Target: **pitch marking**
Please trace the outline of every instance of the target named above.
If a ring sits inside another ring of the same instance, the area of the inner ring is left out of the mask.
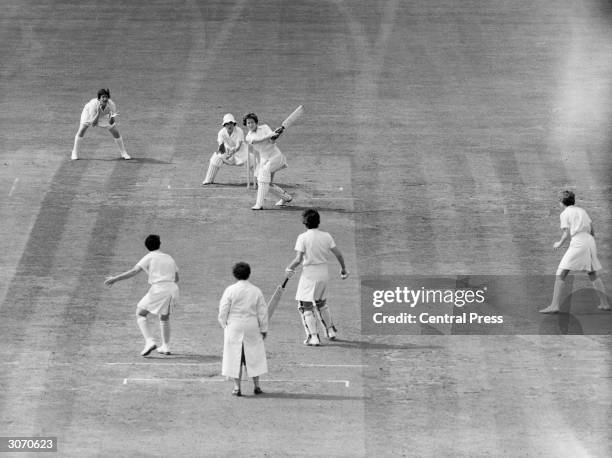
[[[226,379],[188,378],[124,378],[122,384],[126,385],[130,382],[156,383],[163,382],[175,382],[179,383],[183,382],[188,383],[201,382],[199,383],[216,382],[228,383]],[[320,383],[343,384],[346,389],[350,387],[350,380],[261,380],[261,382],[270,383],[314,383],[312,384]]]
[[[19,178],[15,178],[15,179],[11,188],[9,192],[8,196],[11,197],[16,188],[17,184],[19,180]]]

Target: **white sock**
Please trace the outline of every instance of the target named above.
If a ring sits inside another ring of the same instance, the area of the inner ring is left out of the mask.
[[[74,145],[72,153],[77,155],[79,154],[80,146],[84,138],[77,135],[76,134],[74,141]]]
[[[262,207],[264,206],[264,202],[269,190],[270,184],[271,183],[263,182],[259,182],[259,184],[257,192],[257,198],[255,206]]]
[[[154,341],[153,340],[152,334],[149,328],[148,323],[147,317],[143,316],[139,316],[137,319],[137,323],[140,330],[146,342]]]
[[[167,346],[169,345],[170,341],[170,322],[171,321],[168,320],[164,321],[160,321],[161,336],[162,340],[162,345]]]
[[[127,154],[127,152],[125,149],[124,143],[121,136],[117,138],[114,138],[115,142],[117,145],[120,151],[120,153],[125,154]]]
[[[605,288],[602,279],[598,277],[593,281],[592,282],[593,287],[596,291],[600,301],[600,306],[603,307],[609,307],[608,299],[606,295]]]
[[[551,303],[551,307],[558,309],[560,309],[562,302],[565,298],[564,297],[564,292],[566,281],[556,277],[553,292],[553,297]]]

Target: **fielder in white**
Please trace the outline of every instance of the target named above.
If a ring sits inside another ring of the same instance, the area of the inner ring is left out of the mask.
[[[249,158],[250,167],[253,168],[255,164],[254,155],[248,152],[248,146],[245,141],[244,131],[239,127],[236,127],[236,122],[234,116],[230,113],[224,115],[222,122],[222,127],[219,131],[217,136],[218,150],[211,155],[206,176],[201,185],[206,185],[213,184],[219,170],[223,165],[236,166],[241,166],[247,162],[247,155],[251,154]]]
[[[233,379],[234,383],[233,395],[238,396],[242,395],[240,386],[242,373],[242,365],[246,367],[249,376],[253,379],[255,395],[262,394],[259,382],[259,376],[267,372],[267,361],[264,343],[268,328],[268,314],[267,305],[261,290],[248,281],[251,272],[249,264],[240,262],[233,266],[233,274],[237,282],[226,288],[220,301],[219,308],[218,321],[224,329],[224,341],[222,367],[222,375]]]
[[[317,316],[321,322],[330,340],[335,340],[337,330],[333,322],[329,308],[326,302],[326,291],[329,278],[328,267],[328,256],[331,252],[337,259],[341,267],[341,278],[346,279],[349,274],[345,267],[343,256],[329,233],[319,230],[320,216],[316,209],[307,209],[302,213],[303,223],[308,230],[298,236],[295,246],[296,256],[286,269],[287,276],[291,277],[294,273],[296,268],[303,262],[303,270],[297,287],[296,298],[303,325],[307,336],[303,344],[311,346],[320,346],[320,341],[317,329]]]
[[[565,297],[565,280],[570,271],[586,271],[599,298],[600,303],[598,308],[607,311],[611,310],[605,291],[603,282],[596,272],[603,267],[598,259],[592,222],[585,209],[575,206],[575,194],[570,191],[563,191],[559,204],[564,208],[560,215],[560,225],[562,233],[561,239],[553,244],[555,250],[560,248],[567,239],[571,239],[569,246],[560,263],[556,273],[556,277],[551,304],[539,313],[558,313]]]
[[[145,246],[150,252],[146,255],[130,270],[114,276],[106,277],[105,284],[109,286],[116,282],[130,278],[142,271],[148,274],[148,282],[151,286],[148,292],[139,302],[136,309],[137,319],[137,324],[145,340],[145,346],[140,355],[147,356],[157,348],[147,321],[149,313],[159,316],[162,344],[158,352],[165,355],[171,355],[169,347],[170,339],[170,315],[173,307],[179,299],[179,290],[177,284],[179,280],[178,268],[174,260],[171,256],[160,251],[161,241],[158,235],[150,234],[145,241]]]
[[[122,138],[117,125],[116,118],[118,114],[115,103],[110,98],[110,93],[109,89],[100,89],[97,94],[97,98],[90,100],[84,107],[81,116],[79,128],[74,140],[74,144],[71,156],[72,160],[79,160],[80,147],[85,133],[89,127],[100,127],[108,129],[115,141],[119,149],[122,158],[126,160],[132,159],[127,152]]]
[[[268,193],[271,192],[279,198],[275,205],[280,206],[286,205],[293,199],[290,195],[277,185],[273,184],[274,174],[279,171],[287,167],[287,162],[285,157],[275,143],[284,130],[282,126],[273,131],[268,125],[264,124],[259,125],[258,116],[254,113],[248,113],[243,118],[243,125],[247,126],[248,132],[246,138],[248,144],[252,145],[258,158],[258,165],[256,174],[258,184],[256,205],[251,208],[254,210],[260,210],[264,209],[264,203]]]

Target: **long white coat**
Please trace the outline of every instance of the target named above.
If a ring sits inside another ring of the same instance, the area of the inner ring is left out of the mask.
[[[241,280],[226,288],[220,301],[218,321],[224,329],[224,343],[222,367],[222,375],[227,377],[238,378],[240,370],[242,351],[244,349],[247,371],[250,378],[267,373],[267,361],[262,332],[267,332],[268,322],[267,305],[261,290],[246,280]]]

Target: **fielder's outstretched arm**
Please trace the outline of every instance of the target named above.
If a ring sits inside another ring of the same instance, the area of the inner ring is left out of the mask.
[[[131,269],[115,276],[111,276],[107,277],[105,281],[105,285],[110,286],[116,282],[123,280],[128,279],[138,274],[143,269],[137,265]]]

